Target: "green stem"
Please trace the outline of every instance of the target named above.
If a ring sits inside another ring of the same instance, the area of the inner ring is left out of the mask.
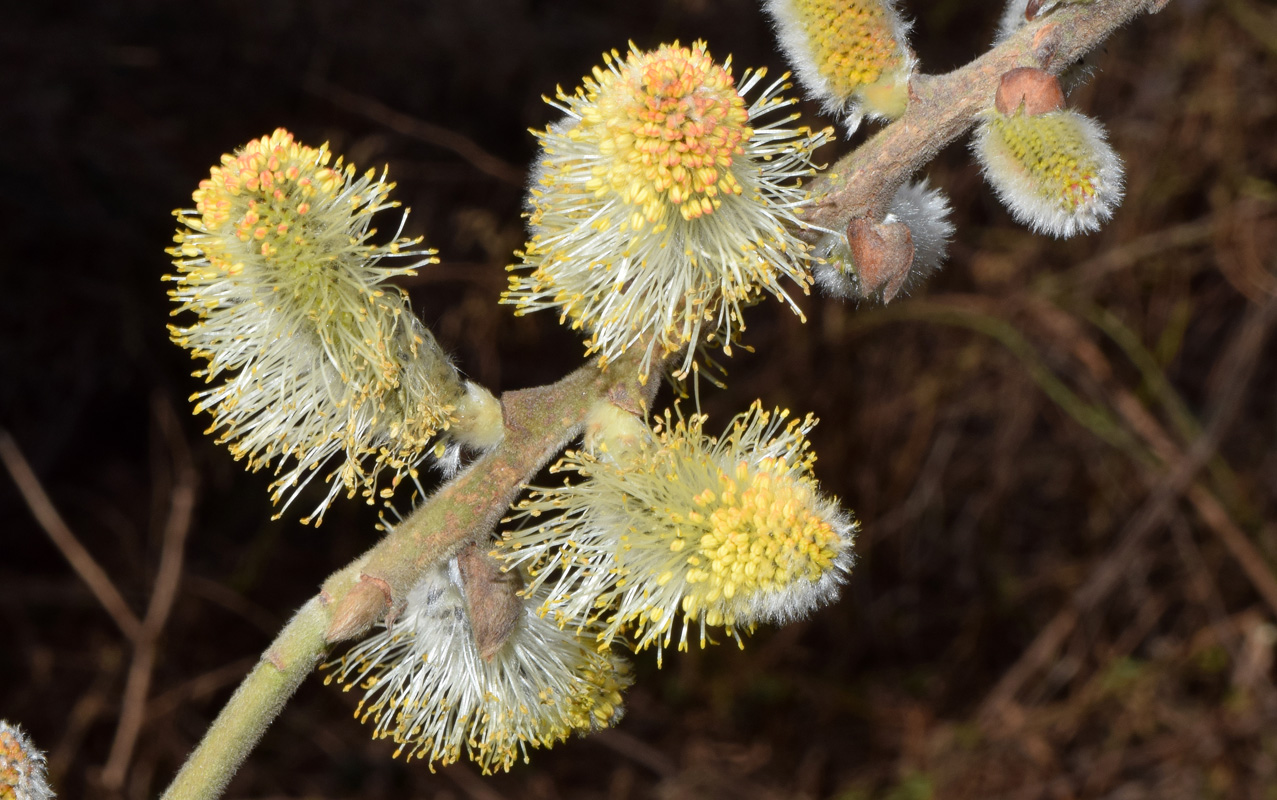
[[[303,680],[322,658],[327,646],[323,635],[328,623],[324,603],[317,597],[306,603],[280,633],[257,665],[244,680],[207,732],[203,740],[178,773],[161,800],[208,800],[219,797],[241,764]]]

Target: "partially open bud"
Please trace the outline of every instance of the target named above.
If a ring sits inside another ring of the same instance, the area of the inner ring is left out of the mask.
[[[1028,0],[1025,9],[1025,18],[1030,21],[1035,19],[1042,14],[1051,10],[1058,5],[1085,5],[1095,1],[1093,0]]]
[[[358,637],[367,632],[375,624],[383,620],[389,611],[393,611],[391,590],[384,580],[361,574],[358,583],[347,593],[334,610],[325,637],[326,642],[333,643]]]
[[[591,408],[586,421],[584,443],[587,449],[599,457],[615,460],[618,456],[647,443],[650,439],[650,430],[645,422],[633,413],[616,405],[609,400],[603,400],[598,402]]]
[[[47,783],[46,772],[46,762],[44,754],[36,748],[28,736],[17,726],[0,720],[0,800],[52,800],[54,794]]]
[[[1046,13],[1059,3],[1036,0],[1009,0],[999,24],[999,29],[995,39],[995,44],[1005,41],[1030,22]],[[1096,58],[1098,51],[1093,51],[1079,61],[1070,66],[1060,75],[1059,80],[1065,91],[1069,92],[1088,81],[1095,71]]]
[[[853,220],[848,224],[846,236],[827,235],[816,248],[823,261],[816,269],[816,281],[831,295],[856,299],[881,298],[884,303],[892,300],[902,291],[918,286],[938,268],[945,258],[953,227],[948,219],[950,208],[943,193],[922,181],[902,186],[893,199],[888,213],[880,224],[866,219]]]
[[[1015,219],[1038,232],[1064,237],[1096,230],[1109,218],[1122,196],[1122,169],[1120,159],[1106,141],[1101,125],[1074,110],[1063,109],[1031,116],[1023,108],[1009,113],[992,108],[978,125],[972,147],[985,177]]]
[[[499,400],[481,385],[466,380],[465,385],[466,393],[458,399],[453,415],[454,420],[447,437],[474,450],[485,451],[494,447],[501,442],[504,436],[504,422],[502,408]]]
[[[814,99],[822,101],[827,112],[845,116],[850,133],[854,131],[862,118],[895,119],[903,114],[908,100],[908,81],[915,61],[907,45],[908,28],[891,0],[767,0],[766,8],[775,20],[781,45],[804,86]]]
[[[1026,5],[1029,0],[1008,0],[999,22],[997,34],[994,41],[998,43],[1004,41],[1026,24]]]
[[[1027,23],[1035,20],[1060,5],[1084,5],[1094,0],[1009,0],[1005,8],[999,23],[999,31],[996,40],[1000,42],[1008,38]]]

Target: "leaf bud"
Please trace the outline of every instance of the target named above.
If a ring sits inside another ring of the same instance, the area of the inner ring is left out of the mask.
[[[816,269],[816,280],[828,293],[838,297],[859,299],[878,298],[888,303],[901,292],[918,286],[938,268],[946,256],[948,244],[953,232],[948,201],[940,190],[931,188],[925,180],[904,185],[898,190],[881,223],[862,218],[849,222],[846,235],[827,234],[817,246],[817,254],[824,260]]]
[[[1064,96],[1059,81],[1051,74],[1039,69],[1028,67],[1023,67],[1010,70],[1002,76],[995,98],[995,107],[1001,114],[1011,114],[1021,109],[1026,116],[1033,116],[1062,109],[1064,105]]]

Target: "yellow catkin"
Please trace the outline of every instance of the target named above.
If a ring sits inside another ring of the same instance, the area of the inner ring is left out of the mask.
[[[528,520],[528,527],[506,533],[500,553],[512,564],[528,564],[532,588],[547,592],[542,611],[567,627],[596,626],[601,644],[623,635],[638,648],[669,646],[679,622],[678,647],[687,647],[690,633],[704,646],[713,627],[735,638],[759,623],[797,619],[835,596],[850,563],[855,524],[834,502],[821,496],[812,473],[814,459],[805,437],[815,419],[790,420],[787,411],[764,411],[758,403],[738,417],[720,439],[703,434],[704,416],[665,415],[637,444],[604,454],[570,451],[558,465],[559,471],[577,473],[580,480],[536,491],[517,506],[514,518]]]
[[[862,116],[893,119],[902,115],[908,100],[908,79],[913,63],[905,38],[907,28],[891,0],[769,0],[766,6],[777,22],[782,46],[803,83],[832,112],[846,114],[854,127]]]
[[[326,476],[331,489],[316,511],[318,517],[340,490],[372,499],[381,495],[376,476],[383,468],[395,472],[392,485],[421,459],[432,436],[455,422],[454,409],[469,398],[460,376],[427,329],[412,314],[402,292],[386,281],[394,276],[415,274],[415,267],[435,261],[433,251],[416,248],[420,240],[396,239],[385,245],[371,244],[373,214],[398,205],[387,198],[394,185],[371,171],[361,174],[326,149],[302,145],[287,130],[279,129],[221,158],[193,194],[195,208],[174,212],[183,224],[170,251],[177,269],[170,295],[179,306],[174,314],[194,313],[194,324],[169,326],[174,341],[208,364],[196,373],[211,385],[194,396],[196,410],[213,414],[211,431],[253,470],[272,466],[280,477],[271,486],[274,500],[291,499],[313,470],[344,454]],[[417,259],[401,267],[388,264],[402,259]]]
[[[685,376],[695,367],[698,350],[718,342],[727,354],[743,326],[742,309],[769,292],[800,312],[780,280],[788,277],[804,292],[811,284],[808,250],[794,232],[803,226],[797,212],[808,201],[800,180],[813,173],[811,154],[828,135],[785,125],[797,115],[758,124],[757,119],[793,104],[779,95],[787,86],[784,79],[761,85],[765,70],[746,70],[737,82],[729,62],[715,63],[702,41],[685,48],[676,42],[650,51],[611,52],[571,96],[560,91],[552,103],[567,116],[537,135],[542,147],[529,197],[531,234],[501,302],[516,304],[518,314],[544,309],[556,311],[562,324],[585,333],[588,353],[596,353],[604,366],[632,348],[643,348],[646,365],[685,351],[676,373]]]
[[[0,800],[53,800],[54,795],[47,781],[46,757],[34,745],[28,736],[17,726],[0,720]]]
[[[614,192],[627,204],[641,208],[642,223],[660,223],[666,205],[676,206],[682,218],[690,220],[721,207],[720,194],[740,195],[743,189],[729,168],[741,156],[752,133],[744,99],[736,92],[731,73],[713,61],[703,48],[668,47],[649,52],[629,55],[622,71],[595,70],[596,86],[587,88],[586,97],[591,102],[584,110],[581,126],[574,131],[575,136],[594,139],[600,152],[608,156],[606,163],[595,166],[587,191]]]
[[[1007,207],[1019,221],[1041,231],[1064,237],[1097,229],[1110,215],[1122,197],[1122,171],[1120,159],[1106,141],[1099,124],[1069,108],[1035,115],[1017,111],[1007,114],[990,109],[979,126],[972,146],[986,177]]]

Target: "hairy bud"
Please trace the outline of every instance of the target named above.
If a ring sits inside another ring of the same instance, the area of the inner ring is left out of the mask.
[[[940,190],[930,188],[926,180],[903,185],[893,198],[888,213],[880,224],[864,219],[850,221],[846,236],[827,234],[817,246],[817,253],[822,259],[816,270],[816,281],[831,295],[852,299],[881,298],[883,302],[889,302],[900,293],[922,284],[943,262],[953,230],[948,201]]]
[[[1025,10],[1025,18],[1032,21],[1042,14],[1048,12],[1058,5],[1086,5],[1095,1],[1093,0],[1028,0]]]
[[[54,794],[47,783],[46,770],[46,760],[44,754],[36,748],[29,737],[17,726],[0,720],[0,800],[53,800]]]
[[[804,86],[812,97],[822,102],[827,112],[844,116],[851,134],[863,118],[894,119],[903,114],[908,98],[908,81],[915,61],[907,45],[908,27],[891,0],[767,0],[766,8],[775,21],[781,45]]]
[[[325,641],[332,643],[354,638],[363,634],[386,616],[387,612],[393,610],[392,602],[393,594],[384,580],[366,575],[361,575],[359,581],[346,595],[334,610],[329,626],[325,634]]]
[[[1004,41],[1028,24],[1060,4],[1079,4],[1090,0],[1063,0],[1063,2],[1042,2],[1038,0],[1009,0],[1000,21],[995,43]],[[1065,92],[1069,92],[1088,81],[1094,73],[1098,51],[1092,51],[1080,60],[1067,68],[1059,78]]]
[[[1122,196],[1122,170],[1120,158],[1107,143],[1101,125],[1074,110],[1058,110],[1032,116],[1021,110],[1007,114],[995,109],[989,111],[977,128],[972,147],[984,176],[1015,219],[1038,232],[1063,237],[1096,230],[1109,218]]]
[[[601,458],[617,459],[646,443],[650,437],[650,431],[644,420],[631,411],[621,408],[609,400],[595,402],[590,410],[586,422],[584,444],[591,453]]]
[[[448,432],[448,439],[475,450],[487,451],[499,444],[504,437],[504,417],[500,401],[485,388],[470,381],[465,381],[466,393],[458,399],[453,415],[453,423]]]
[[[1029,22],[1033,21],[1061,5],[1083,5],[1088,4],[1094,0],[1008,0],[999,23],[997,41],[1003,41]]]

